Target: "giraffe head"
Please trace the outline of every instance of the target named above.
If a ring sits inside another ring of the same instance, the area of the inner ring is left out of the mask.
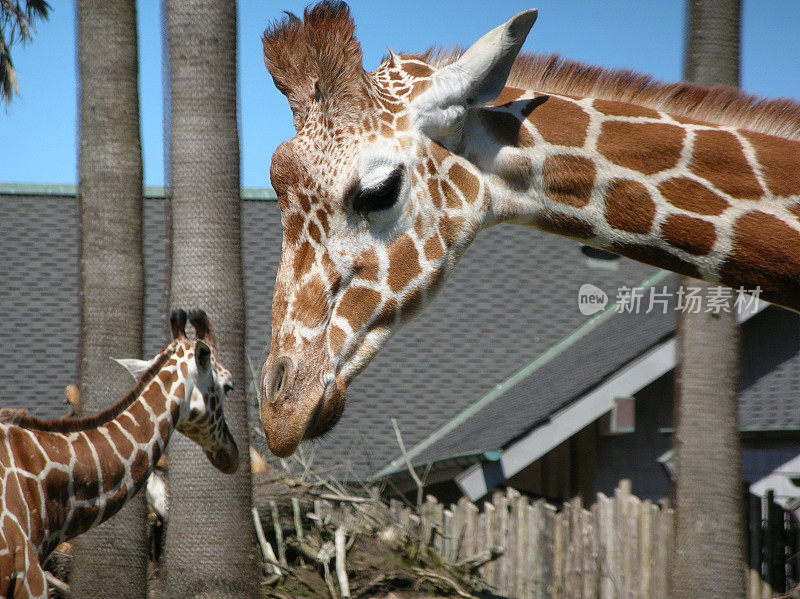
[[[225,420],[223,412],[224,397],[233,389],[232,374],[217,361],[215,338],[207,315],[202,310],[194,310],[188,313],[182,310],[174,310],[170,321],[175,351],[172,355],[178,360],[177,369],[181,376],[183,395],[177,398],[180,403],[176,429],[201,447],[213,466],[225,473],[235,472],[238,466],[238,449]],[[151,362],[138,360],[117,360],[137,378],[150,367]],[[187,320],[195,328],[195,339],[189,339],[186,334]]]
[[[262,371],[260,413],[271,451],[280,456],[291,455],[303,439],[317,437],[332,428],[343,413],[346,388],[400,326],[418,313],[437,290],[479,229],[492,219],[491,199],[480,171],[463,156],[477,109],[494,101],[502,90],[513,62],[537,14],[526,11],[486,35],[451,65],[438,69],[419,58],[390,54],[376,71],[367,74],[362,65],[362,55],[348,7],[344,3],[327,1],[306,9],[303,20],[291,14],[268,29],[263,38],[265,63],[279,90],[286,95],[293,113],[296,135],[274,152],[270,173],[282,213],[283,245],[274,294],[270,355]]]

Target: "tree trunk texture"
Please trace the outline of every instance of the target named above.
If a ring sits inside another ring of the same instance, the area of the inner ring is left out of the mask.
[[[246,392],[249,380],[245,368],[245,319],[241,252],[239,146],[237,115],[236,24],[236,3],[229,0],[166,0],[170,111],[166,128],[169,136],[167,173],[171,173],[169,276],[171,307],[202,308],[208,312],[216,334],[218,356],[222,364],[232,372],[236,387],[226,400],[225,415],[239,448],[240,466],[234,475],[224,475],[209,464],[199,447],[178,434],[169,444],[170,517],[163,560],[165,577],[162,596],[184,599],[191,597],[256,597],[258,576],[254,528],[251,516],[251,491],[248,420]]]
[[[738,421],[738,405],[740,350],[739,328],[733,311],[716,315],[708,313],[681,314],[678,328],[680,361],[677,383],[675,437],[678,471],[676,487],[676,542],[672,575],[672,597],[745,597],[745,580],[741,448]],[[739,85],[740,0],[690,0],[688,4],[689,21],[685,55],[684,76],[688,80],[707,85]],[[686,278],[681,282],[685,286],[701,286],[705,298],[710,284]]]
[[[78,35],[80,111],[79,196],[80,210],[80,345],[78,376],[81,392],[81,414],[92,414],[120,399],[134,385],[130,375],[111,361],[110,357],[140,358],[142,353],[143,304],[144,288],[142,246],[142,162],[139,119],[136,11],[134,0],[89,0],[76,2]],[[147,565],[146,516],[144,495],[140,494],[110,521],[76,539],[74,568],[71,579],[73,597],[93,598],[115,596],[130,598],[146,597]]]

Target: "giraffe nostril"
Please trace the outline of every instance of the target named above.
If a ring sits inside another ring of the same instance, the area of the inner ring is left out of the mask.
[[[282,391],[285,375],[285,369],[282,363],[278,368],[276,372],[275,376],[273,380],[273,397],[278,395]]]
[[[276,402],[280,396],[286,384],[292,364],[288,357],[278,358],[267,372],[264,385],[265,397],[270,402]]]

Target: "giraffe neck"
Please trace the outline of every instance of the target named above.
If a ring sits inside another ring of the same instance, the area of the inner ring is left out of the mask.
[[[678,273],[749,290],[760,286],[762,298],[800,311],[800,142],[759,133],[675,117],[652,109],[613,101],[536,94],[507,88],[496,107],[478,111],[465,130],[465,145],[460,153],[481,170],[493,203],[483,226],[504,222],[530,225]]]
[[[98,427],[79,432],[61,433],[31,430],[25,431],[50,461],[44,466],[48,473],[42,475],[44,501],[41,539],[31,538],[44,556],[59,543],[80,534],[113,516],[145,483],[162,453],[181,416],[181,406],[187,392],[183,370],[185,365],[177,354],[184,352],[181,347],[157,374],[133,403],[113,420]]]

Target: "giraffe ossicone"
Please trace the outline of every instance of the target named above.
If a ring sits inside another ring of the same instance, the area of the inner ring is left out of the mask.
[[[48,590],[41,564],[59,544],[84,532],[113,516],[142,487],[161,456],[173,431],[177,430],[201,446],[212,465],[226,473],[234,472],[238,465],[238,449],[224,419],[223,401],[232,384],[231,375],[216,359],[213,333],[207,317],[202,311],[185,312],[181,309],[171,314],[172,341],[152,361],[118,360],[138,379],[133,390],[110,408],[88,418],[41,420],[28,416],[24,410],[0,410],[0,502],[0,597],[47,598]],[[196,339],[189,339],[185,333],[187,320],[195,327]]]
[[[269,174],[283,215],[283,247],[274,293],[270,355],[261,371],[260,414],[270,449],[280,457],[292,454],[302,440],[322,435],[336,424],[344,408],[346,388],[389,339],[432,298],[480,229],[501,223],[525,224],[682,274],[749,289],[761,288],[762,299],[800,310],[800,104],[788,100],[768,101],[726,88],[709,89],[685,83],[663,84],[630,71],[610,71],[550,56],[518,54],[536,17],[535,10],[521,13],[477,41],[467,52],[431,52],[421,55],[389,54],[374,72],[366,73],[349,8],[343,2],[325,1],[308,8],[301,19],[292,14],[268,28],[263,37],[265,63],[278,89],[286,95],[293,113],[296,135],[276,149]]]

